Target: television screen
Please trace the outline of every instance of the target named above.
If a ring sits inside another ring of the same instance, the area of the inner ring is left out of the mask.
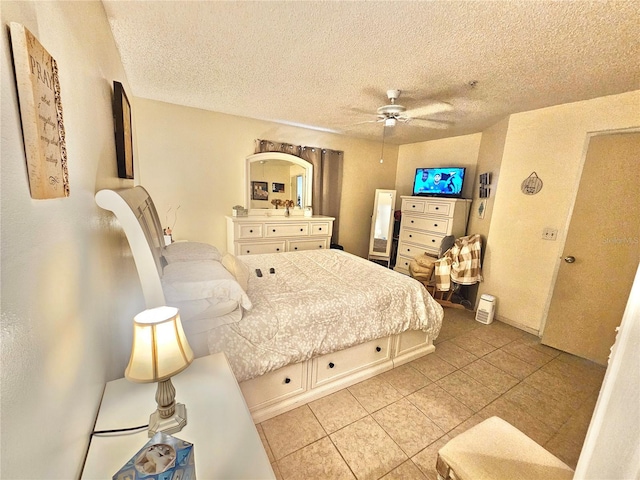
[[[413,196],[426,196],[449,197],[456,198],[461,197],[465,173],[466,169],[462,167],[445,167],[441,168],[418,168],[415,174],[413,192]]]

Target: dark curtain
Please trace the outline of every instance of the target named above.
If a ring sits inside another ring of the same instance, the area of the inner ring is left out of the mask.
[[[335,217],[331,242],[335,244],[339,243],[339,224],[340,202],[342,186],[343,162],[343,152],[315,147],[303,146],[258,139],[255,143],[255,153],[272,152],[281,152],[297,156],[313,164],[312,206],[314,214]]]

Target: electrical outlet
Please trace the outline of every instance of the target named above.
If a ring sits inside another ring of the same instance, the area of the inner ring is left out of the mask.
[[[557,239],[558,230],[550,227],[543,228],[542,239],[554,241]]]

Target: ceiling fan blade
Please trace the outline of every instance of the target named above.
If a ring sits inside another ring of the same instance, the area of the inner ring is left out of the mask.
[[[433,115],[439,113],[448,112],[454,109],[452,105],[448,103],[444,102],[434,102],[427,105],[410,109],[404,112],[403,115],[411,118]]]
[[[405,122],[406,124],[414,126],[421,127],[436,129],[448,129],[452,122],[429,120],[417,118],[408,118]]]
[[[360,125],[372,123],[378,123],[384,121],[384,119],[378,119],[376,120],[371,120],[363,121],[347,125],[342,126],[341,128],[346,129],[354,128]]]

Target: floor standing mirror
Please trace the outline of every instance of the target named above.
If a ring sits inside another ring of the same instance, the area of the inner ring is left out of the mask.
[[[395,190],[388,190],[376,189],[373,213],[372,218],[368,259],[376,262],[385,264],[389,269],[391,259],[392,241],[396,192]]]

